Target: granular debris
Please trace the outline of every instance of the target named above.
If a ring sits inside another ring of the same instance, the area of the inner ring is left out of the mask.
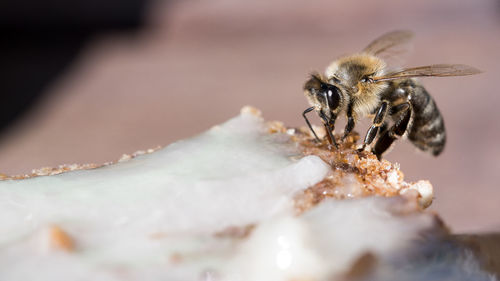
[[[408,183],[404,181],[404,175],[400,170],[399,164],[395,164],[383,159],[379,161],[375,155],[368,151],[362,151],[358,149],[359,134],[353,132],[342,141],[340,136],[335,136],[339,145],[338,149],[332,147],[325,141],[318,143],[306,127],[298,128],[285,128],[281,122],[268,122],[269,133],[281,133],[286,132],[300,147],[304,156],[311,155],[316,155],[332,167],[332,173],[320,182],[308,188],[304,192],[297,195],[295,199],[295,205],[299,213],[309,209],[326,198],[345,199],[365,197],[374,195],[388,197],[406,194],[406,196],[415,195],[420,207],[425,208],[432,203],[432,185],[427,181],[419,181],[415,183]],[[315,130],[321,138],[325,135],[324,129],[315,127]],[[414,189],[418,192],[408,192]]]

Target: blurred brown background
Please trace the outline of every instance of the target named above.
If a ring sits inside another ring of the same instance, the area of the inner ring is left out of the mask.
[[[69,66],[43,90],[44,98],[0,135],[0,172],[8,174],[20,174],[44,166],[56,166],[63,163],[100,163],[118,159],[122,154],[167,144],[196,134],[237,114],[243,105],[252,105],[260,108],[267,119],[279,119],[291,126],[303,126],[302,111],[308,106],[301,89],[307,74],[314,70],[322,70],[336,57],[361,50],[375,37],[395,29],[412,29],[416,34],[414,49],[404,65],[413,66],[437,63],[465,63],[481,69],[486,73],[470,77],[425,79],[424,83],[437,102],[445,118],[448,134],[447,148],[438,159],[420,153],[408,142],[399,142],[386,158],[400,163],[407,180],[429,179],[434,185],[436,198],[433,207],[456,232],[500,231],[500,187],[498,183],[500,148],[498,79],[500,74],[500,2],[491,0],[397,1],[307,1],[285,0],[268,1],[202,0],[152,3],[145,17],[146,24],[135,33],[113,32],[93,34]],[[366,123],[356,128],[363,134],[366,130]],[[4,102],[11,93],[1,93]]]

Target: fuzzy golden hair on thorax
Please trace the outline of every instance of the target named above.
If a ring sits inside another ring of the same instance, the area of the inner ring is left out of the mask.
[[[354,104],[354,112],[357,118],[371,113],[376,108],[380,101],[379,95],[387,87],[386,83],[372,83],[371,80],[374,77],[383,75],[385,71],[386,63],[378,57],[368,54],[362,53],[340,58],[329,65],[325,73],[328,81],[334,84],[351,97]]]

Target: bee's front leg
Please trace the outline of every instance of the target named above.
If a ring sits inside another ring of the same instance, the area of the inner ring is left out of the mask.
[[[372,143],[376,136],[380,127],[383,125],[389,109],[389,102],[385,100],[384,99],[381,104],[377,111],[377,112],[373,120],[372,126],[369,128],[365,137],[363,145],[361,149],[362,150],[363,150]]]
[[[329,142],[330,142],[330,146],[332,145],[337,149],[338,149],[338,145],[332,132],[333,132],[334,128],[333,124],[326,124],[325,122],[325,130],[326,130],[328,134],[327,134]],[[329,147],[330,149],[332,148],[330,147]]]
[[[353,116],[353,113],[352,104],[350,104],[347,110],[347,123],[345,127],[344,132],[342,139],[343,142],[345,139],[354,128],[355,126],[355,120]]]
[[[320,112],[320,117],[323,119],[324,123],[325,129],[327,132],[327,136],[330,143],[330,145],[336,146],[334,147],[337,149],[338,149],[338,145],[333,134],[335,121],[337,117],[336,115],[332,113],[330,118],[328,118],[321,110]]]
[[[313,128],[306,115],[308,113],[314,110],[314,107],[309,107],[311,108],[307,108],[302,114],[310,130],[313,134],[315,138],[315,140],[319,143],[321,142],[319,138]]]

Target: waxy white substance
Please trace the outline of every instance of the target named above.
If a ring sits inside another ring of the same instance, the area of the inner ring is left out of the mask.
[[[300,154],[286,134],[269,135],[261,118],[247,110],[239,116],[194,138],[172,144],[162,150],[101,168],[14,181],[0,181],[0,280],[16,281],[21,280],[54,281],[81,280],[104,281],[141,280],[188,280],[225,281],[336,280],[364,253],[371,252],[381,259],[382,271],[377,271],[372,280],[391,280],[386,273],[393,271],[390,256],[406,248],[411,248],[412,241],[435,224],[432,215],[423,214],[397,216],[389,212],[396,199],[377,198],[339,201],[328,200],[297,217],[293,208],[293,195],[322,180],[330,171],[330,167],[317,157],[311,156],[294,161]],[[69,251],[53,248],[47,233],[51,225],[57,225],[71,237],[75,248]],[[240,237],[223,233],[230,227],[244,227],[256,225],[248,235]],[[486,280],[472,258],[472,272],[477,280]],[[459,265],[456,276],[463,276]],[[404,274],[411,280],[415,276]]]

